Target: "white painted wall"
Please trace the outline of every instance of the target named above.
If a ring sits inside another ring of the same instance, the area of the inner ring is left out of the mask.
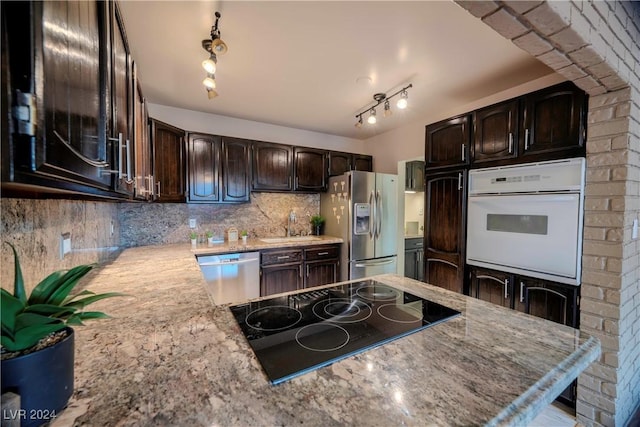
[[[375,171],[385,173],[397,173],[398,161],[424,156],[425,130],[426,125],[460,114],[468,112],[547,87],[566,80],[565,78],[555,73],[549,75],[479,100],[470,104],[462,105],[452,110],[434,111],[432,115],[425,116],[404,126],[377,136],[365,140],[365,152],[373,156]]]
[[[148,108],[150,117],[188,131],[199,132],[279,143],[355,153],[367,154],[365,141],[281,126],[189,110],[149,103]]]

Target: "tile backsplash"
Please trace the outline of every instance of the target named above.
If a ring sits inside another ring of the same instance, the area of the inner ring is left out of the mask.
[[[119,215],[122,245],[126,247],[175,243],[187,243],[189,239],[189,219],[195,219],[197,225],[195,231],[201,236],[207,231],[211,231],[217,236],[225,236],[228,229],[234,226],[238,231],[247,230],[251,237],[284,236],[286,232],[288,214],[292,208],[296,212],[297,220],[291,229],[298,234],[302,232],[309,233],[310,229],[308,214],[313,215],[318,213],[320,197],[316,194],[252,193],[250,203],[239,204],[127,203],[121,203]]]

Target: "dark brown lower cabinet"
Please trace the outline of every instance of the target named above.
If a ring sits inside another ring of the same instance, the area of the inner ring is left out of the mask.
[[[579,287],[528,277],[472,266],[471,268],[470,295],[476,298],[532,315],[575,328],[579,328]],[[576,402],[576,383],[575,381],[558,397],[559,401],[574,407]]]
[[[424,263],[423,238],[412,238],[410,239],[405,239],[404,264],[404,276],[420,281],[424,281]]]
[[[339,275],[340,270],[339,265],[339,245],[326,246],[306,248],[304,252],[305,263],[304,267],[305,271],[304,286],[306,288],[338,282],[340,280]]]

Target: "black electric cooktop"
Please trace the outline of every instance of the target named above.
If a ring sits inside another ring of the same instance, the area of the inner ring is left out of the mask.
[[[365,280],[337,286],[232,306],[230,308],[235,318],[271,382],[277,384],[302,374],[426,328],[459,315],[458,311],[373,280]]]

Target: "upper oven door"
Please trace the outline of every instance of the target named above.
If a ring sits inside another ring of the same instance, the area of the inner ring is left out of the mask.
[[[467,260],[469,264],[481,265],[498,268],[504,266],[529,272],[539,272],[569,278],[576,278],[579,242],[579,218],[580,198],[579,194],[565,194],[491,195],[469,197],[468,212],[467,247]]]

